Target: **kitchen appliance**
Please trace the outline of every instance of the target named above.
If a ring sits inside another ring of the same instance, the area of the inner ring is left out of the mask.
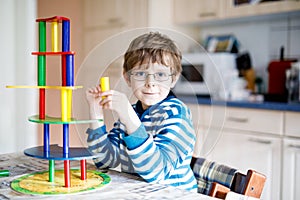
[[[284,60],[280,61],[274,61],[270,62],[268,67],[269,77],[269,83],[268,92],[269,94],[286,95],[286,88],[285,86],[286,82],[286,78],[285,71],[291,68],[291,65],[292,61],[290,60]]]
[[[268,95],[271,99],[272,101],[276,101],[287,102],[288,92],[286,88],[286,70],[290,69],[292,63],[298,61],[295,59],[284,59],[284,49],[285,48],[281,47],[280,52],[280,58],[279,60],[275,60],[270,62],[268,68],[269,77],[268,84]]]
[[[236,68],[236,54],[223,52],[221,53],[204,53],[195,53],[183,54],[182,63],[182,67],[183,71],[173,91],[177,94],[194,95],[203,95],[207,96],[218,95],[222,92],[224,93],[224,89],[228,88],[229,81],[231,80],[232,76],[237,76],[238,72]]]
[[[247,89],[253,92],[255,91],[255,72],[253,68],[252,69],[252,64],[250,56],[251,55],[247,52],[243,52],[245,53],[239,53],[241,54],[237,55],[236,61],[237,65],[237,68],[239,72],[239,76],[244,78],[247,82],[247,84],[246,89]]]

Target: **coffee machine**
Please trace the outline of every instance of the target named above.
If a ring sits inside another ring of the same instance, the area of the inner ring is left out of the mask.
[[[297,62],[297,59],[285,59],[284,56],[284,49],[285,48],[281,47],[280,52],[280,59],[278,60],[274,60],[269,63],[268,70],[269,75],[268,86],[268,95],[267,100],[283,102],[287,102],[289,100],[288,98],[289,94],[288,87],[292,87],[290,86],[287,87],[286,71],[290,69],[291,69],[291,65],[295,62]]]

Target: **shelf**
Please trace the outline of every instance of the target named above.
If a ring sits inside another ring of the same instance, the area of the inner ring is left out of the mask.
[[[58,90],[65,89],[74,90],[76,89],[83,88],[83,86],[31,86],[21,85],[17,85],[15,86],[6,86],[6,88],[10,88],[23,89],[32,89],[30,88],[37,89],[54,89]]]
[[[39,119],[39,115],[33,115],[35,116],[31,116],[27,119],[31,122],[46,124],[73,124],[90,123],[95,122],[99,121],[99,122],[103,121],[102,119],[84,120],[80,120],[73,118],[72,118],[68,121],[62,121],[61,117],[53,117],[45,116],[45,119]]]
[[[69,154],[65,155],[63,155],[63,148],[59,146],[56,144],[52,145],[50,145],[50,150],[48,153],[48,154],[44,152],[44,146],[39,146],[27,149],[24,152],[25,155],[36,158],[40,159],[51,160],[76,160],[91,159],[97,157],[97,155],[93,155],[89,150],[83,147],[70,147],[69,150]]]

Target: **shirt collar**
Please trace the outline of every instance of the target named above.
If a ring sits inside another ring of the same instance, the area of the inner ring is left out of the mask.
[[[176,97],[174,93],[171,91],[170,91],[166,98],[160,102],[156,104],[151,106],[145,110],[143,109],[141,101],[137,101],[135,108],[136,113],[140,116],[147,110],[156,105],[157,105],[166,100]]]

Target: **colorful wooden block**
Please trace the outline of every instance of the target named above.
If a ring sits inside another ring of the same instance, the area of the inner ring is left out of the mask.
[[[52,38],[51,43],[52,41],[52,51],[54,52],[58,52],[58,23],[57,21],[53,21],[51,24],[51,28]]]
[[[37,19],[39,30],[39,39],[38,52],[32,52],[32,55],[37,55],[37,85],[33,86],[27,86],[23,85],[15,86],[7,86],[7,88],[35,88],[39,90],[39,114],[29,117],[29,121],[43,124],[43,146],[29,148],[24,151],[25,155],[40,159],[48,160],[49,164],[48,171],[49,175],[48,180],[51,184],[55,183],[55,160],[64,160],[64,177],[65,187],[67,188],[71,187],[70,160],[80,160],[81,180],[87,180],[86,159],[89,158],[94,158],[97,156],[93,154],[86,148],[78,148],[70,147],[70,132],[69,124],[86,123],[90,123],[96,121],[103,121],[102,119],[94,120],[77,120],[72,117],[72,98],[73,90],[83,87],[81,86],[75,86],[74,79],[75,70],[74,69],[74,58],[75,52],[70,51],[70,20],[67,18],[59,16],[53,16],[55,17],[47,18]],[[46,76],[46,60],[47,56],[61,56],[61,86],[53,86],[47,85]],[[46,89],[55,89],[61,91],[61,117],[50,117],[46,115]],[[55,145],[51,145],[50,134],[50,125],[57,124],[62,125],[62,137],[63,143],[62,147]],[[51,51],[47,50],[47,23],[51,23]],[[102,77],[100,83],[103,91],[109,90],[109,77]],[[59,50],[59,39],[61,39],[61,50]],[[62,35],[59,38],[60,26]]]

